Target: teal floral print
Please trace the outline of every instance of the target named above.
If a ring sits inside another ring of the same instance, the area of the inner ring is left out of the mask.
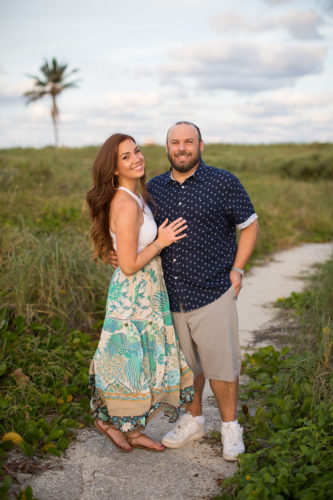
[[[180,350],[178,340],[173,326],[168,297],[163,278],[160,257],[156,257],[142,269],[130,276],[125,276],[118,267],[113,275],[109,289],[106,307],[106,315],[99,343],[90,367],[89,384],[92,390],[91,406],[97,418],[110,423],[124,432],[144,427],[149,419],[163,407],[169,406],[168,414],[173,418],[178,415],[180,406],[191,401],[193,394],[193,375]]]

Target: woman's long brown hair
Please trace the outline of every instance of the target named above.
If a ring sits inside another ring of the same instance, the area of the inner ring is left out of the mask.
[[[92,176],[93,186],[87,193],[87,202],[89,206],[90,216],[92,220],[91,237],[94,248],[93,258],[97,261],[99,257],[106,265],[108,263],[109,253],[113,248],[109,225],[110,215],[110,204],[118,187],[118,179],[114,172],[117,167],[118,153],[119,145],[124,141],[128,139],[135,141],[131,136],[125,134],[117,133],[109,137],[103,145],[98,153],[92,169]],[[145,202],[150,198],[145,185],[146,178],[145,175],[140,178],[141,192]]]

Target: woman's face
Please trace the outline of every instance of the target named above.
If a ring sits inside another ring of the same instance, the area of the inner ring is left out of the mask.
[[[143,155],[140,149],[132,139],[127,139],[119,144],[118,151],[118,155],[117,166],[115,170],[115,174],[119,176],[119,182],[130,179],[138,179],[144,175],[145,164],[145,160]]]

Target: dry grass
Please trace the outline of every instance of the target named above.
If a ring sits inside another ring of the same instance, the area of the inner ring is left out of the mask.
[[[103,317],[107,285],[113,269],[92,263],[88,234],[90,223],[85,198],[86,192],[90,185],[90,170],[98,148],[62,149],[57,152],[52,148],[35,149],[13,149],[0,151],[0,222],[3,228],[0,238],[1,252],[1,276],[0,281],[2,306],[8,308],[16,314],[22,314],[28,321],[42,318],[45,322],[56,317],[72,328],[91,329],[96,319]],[[255,146],[237,146],[216,144],[205,147],[204,154],[205,163],[228,169],[239,177],[248,191],[259,215],[261,231],[252,262],[256,259],[267,259],[272,252],[290,247],[305,241],[326,241],[333,238],[333,205],[331,199],[333,180],[326,179],[309,182],[280,176],[281,165],[293,158],[301,158],[315,153],[324,158],[332,156],[333,148],[332,144]],[[143,148],[146,157],[148,177],[161,173],[169,167],[164,148],[160,146],[147,146]]]

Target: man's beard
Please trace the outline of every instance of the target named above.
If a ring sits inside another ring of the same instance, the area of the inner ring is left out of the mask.
[[[201,158],[201,153],[199,148],[197,152],[190,160],[189,163],[184,164],[174,163],[177,161],[177,157],[172,158],[167,152],[167,155],[169,160],[172,168],[181,173],[185,173],[190,171],[191,170],[200,162]],[[187,155],[184,151],[183,153],[187,156]],[[180,156],[179,152],[177,156]]]

